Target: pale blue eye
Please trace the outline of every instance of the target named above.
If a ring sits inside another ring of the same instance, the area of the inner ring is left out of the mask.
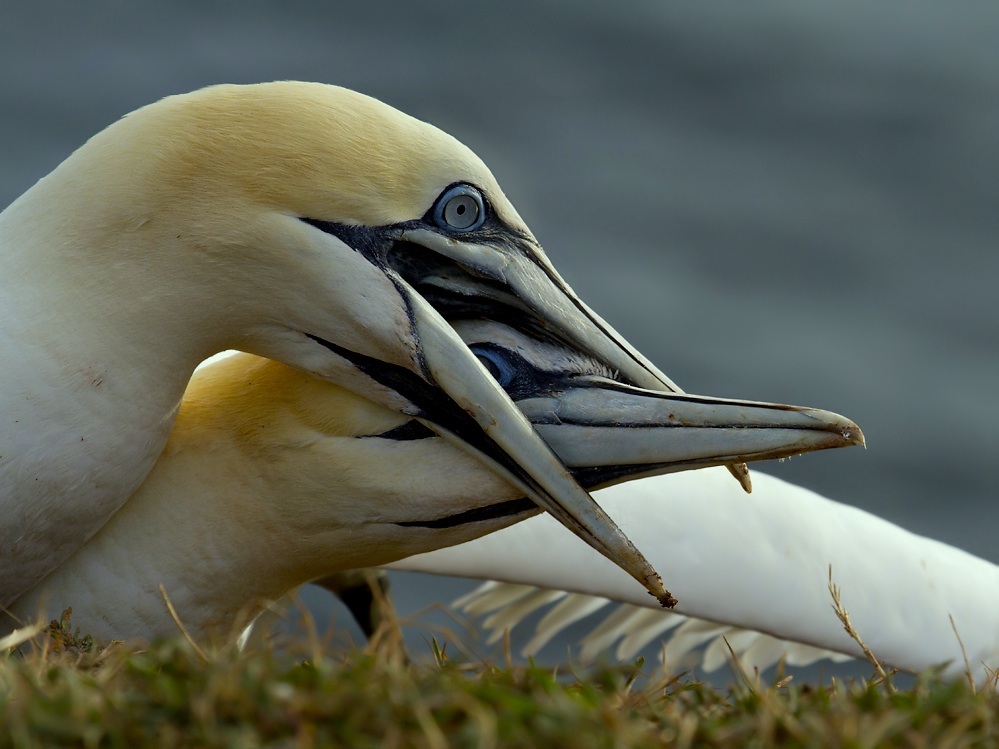
[[[456,231],[472,231],[481,227],[485,219],[485,207],[481,193],[471,185],[459,184],[448,189],[439,197],[433,212],[435,223],[441,228]]]
[[[473,346],[471,350],[489,373],[501,387],[506,388],[513,383],[516,373],[515,368],[511,362],[498,351],[492,348]]]

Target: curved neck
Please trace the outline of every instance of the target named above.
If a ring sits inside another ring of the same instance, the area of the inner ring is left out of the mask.
[[[199,361],[223,347],[227,333],[224,315],[206,306],[219,297],[188,281],[197,275],[177,279],[178,270],[163,261],[172,248],[146,247],[145,260],[136,261],[142,226],[130,226],[120,214],[111,225],[112,207],[94,208],[69,169],[66,178],[61,167],[0,213],[0,360],[3,364],[0,412],[0,565],[0,606],[8,603],[66,558],[82,541],[92,536],[147,475],[167,439],[188,379]]]
[[[167,636],[176,632],[159,587],[164,587],[186,628],[199,640],[226,641],[267,604],[309,580],[345,569],[379,565],[415,553],[462,542],[517,521],[515,517],[467,524],[454,528],[407,527],[399,521],[444,516],[519,496],[519,492],[442,439],[398,441],[363,435],[386,433],[406,418],[335,386],[320,382],[274,362],[243,356],[234,356],[198,373],[190,386],[173,434],[150,476],[106,526],[53,573],[12,607],[17,616],[32,620],[41,610],[48,619],[67,607],[74,608],[74,624],[99,640]]]

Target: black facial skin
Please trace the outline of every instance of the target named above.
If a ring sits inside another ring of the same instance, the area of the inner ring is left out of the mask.
[[[540,369],[515,352],[491,342],[470,344],[471,351],[476,354],[489,372],[515,401],[535,397],[554,396],[567,385],[575,373]],[[540,508],[529,498],[519,498],[476,508],[440,518],[397,522],[398,526],[437,529],[451,528],[470,523],[481,522],[528,513],[536,513]],[[655,465],[643,466],[630,465],[569,468],[572,474],[586,489],[599,486],[619,477],[653,469]],[[383,433],[372,436],[377,438],[404,441],[438,437],[435,433],[414,419]]]
[[[529,250],[537,245],[523,232],[500,221],[484,193],[473,186],[456,183],[448,186],[422,218],[379,227],[343,224],[304,217],[300,220],[341,240],[385,273],[407,304],[411,321],[411,287],[447,320],[484,319],[502,323],[539,341],[560,344],[563,340],[517,298],[501,279],[491,278],[488,269],[467,266],[426,247],[400,239],[407,230],[422,229],[481,245],[492,246],[508,255],[524,257],[537,266],[559,288],[572,297],[571,292]],[[483,432],[479,425],[437,385],[428,367],[420,360],[420,374],[349,350],[305,331],[313,341],[348,361],[373,380],[405,397],[417,410],[416,416],[452,433],[511,472],[530,487],[535,488],[537,483]],[[515,352],[487,342],[470,347],[513,400],[556,394],[571,373],[540,370]],[[442,528],[538,510],[534,501],[524,498],[461,513],[447,518],[399,523],[406,526]],[[467,230],[450,227],[444,220],[443,204],[457,190],[481,199],[482,220]],[[416,419],[373,437],[401,441],[437,437],[433,431]],[[602,482],[602,477],[615,468],[574,471],[592,486]]]

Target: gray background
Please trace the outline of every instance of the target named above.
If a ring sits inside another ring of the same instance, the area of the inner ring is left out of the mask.
[[[819,406],[848,415],[864,428],[870,447],[809,456],[770,466],[766,470],[998,562],[994,539],[999,515],[996,443],[999,318],[994,310],[999,261],[999,6],[993,1],[888,0],[649,2],[357,3],[7,2],[0,8],[0,205],[6,205],[96,131],[141,104],[208,84],[294,78],[332,82],[364,91],[455,134],[486,160],[563,275],[586,300],[688,391]],[[396,580],[396,595],[405,611],[451,596],[462,586],[406,575]]]

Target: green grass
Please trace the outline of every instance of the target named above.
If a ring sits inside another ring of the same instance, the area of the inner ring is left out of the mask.
[[[242,653],[233,649],[208,653],[183,637],[143,646],[115,643],[103,649],[73,628],[68,613],[0,661],[0,747],[255,747],[259,746],[440,747],[587,747],[896,746],[999,746],[999,696],[995,687],[977,691],[966,681],[944,682],[926,673],[907,690],[895,689],[888,674],[848,683],[835,680],[820,686],[798,685],[786,675],[767,685],[744,674],[728,689],[719,689],[684,676],[666,677],[644,669],[642,662],[582,671],[505,664],[504,668],[452,658],[434,640],[429,664],[407,665],[392,630],[368,648],[333,657],[327,654],[312,631],[299,645],[305,653],[296,657],[270,647]]]
[[[92,746],[97,747],[302,747],[325,746],[374,747],[587,747],[888,746],[994,746],[999,744],[999,697],[994,689],[975,691],[964,681],[945,683],[925,674],[912,689],[895,691],[882,679],[801,687],[792,681],[766,685],[746,677],[724,691],[686,678],[666,678],[643,673],[642,663],[583,671],[461,663],[448,659],[436,644],[430,664],[406,665],[398,658],[357,651],[335,658],[321,654],[313,642],[305,659],[271,650],[206,654],[182,638],[139,648],[117,644],[101,651],[63,622],[22,651],[0,660],[0,747]]]

